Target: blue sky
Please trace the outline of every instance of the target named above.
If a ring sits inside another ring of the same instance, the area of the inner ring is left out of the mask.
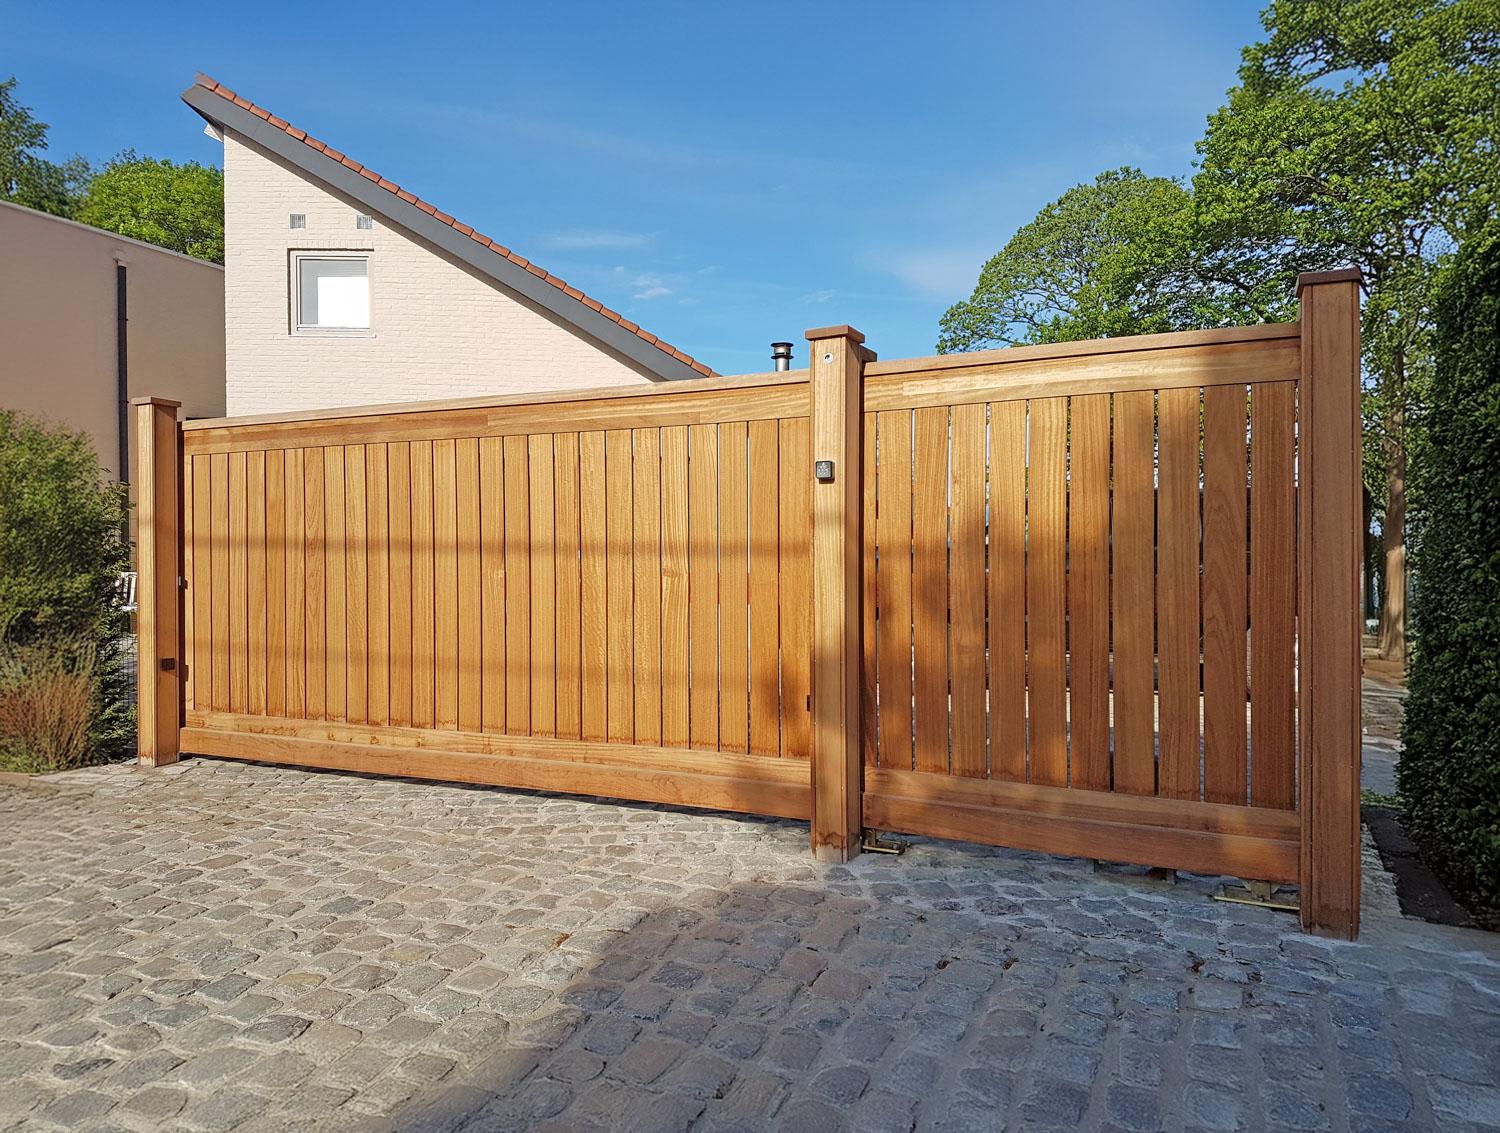
[[[1101,170],[1131,163],[1157,174],[1188,174],[1204,121],[1234,80],[1240,48],[1258,37],[1258,1],[852,4],[366,3],[360,5],[108,3],[27,4],[0,2],[0,75],[18,75],[21,98],[50,126],[53,158],[79,152],[96,161],[122,150],[218,164],[222,153],[177,95],[200,69],[536,261],[724,373],[766,370],[771,339],[801,339],[807,327],[849,322],[886,358],[932,353],[942,310],[971,291],[981,264],[1045,203]]]

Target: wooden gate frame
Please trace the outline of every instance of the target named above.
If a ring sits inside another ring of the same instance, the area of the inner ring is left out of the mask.
[[[1298,569],[1298,807],[1294,816],[1302,924],[1310,931],[1352,939],[1358,932],[1360,893],[1360,529],[1359,272],[1351,269],[1299,276],[1301,370],[1298,449],[1297,565]],[[863,384],[865,364],[874,360],[860,333],[846,325],[807,331],[811,352],[809,392],[812,454],[811,603],[811,848],[820,861],[842,862],[858,853],[866,817],[862,723]],[[136,398],[139,604],[138,744],[141,763],[159,767],[178,760],[183,720],[182,436],[176,401]],[[1155,852],[1121,808],[1094,809],[1072,819],[1092,824],[1122,860],[1150,858]],[[966,829],[957,835],[1004,843],[1007,832]],[[1013,797],[1024,797],[1025,785],[998,784]]]

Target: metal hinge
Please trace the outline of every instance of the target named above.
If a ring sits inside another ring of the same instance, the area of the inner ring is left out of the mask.
[[[882,837],[879,831],[866,828],[863,833],[861,849],[866,852],[894,855],[898,856],[904,853],[907,847],[906,843],[888,839]]]

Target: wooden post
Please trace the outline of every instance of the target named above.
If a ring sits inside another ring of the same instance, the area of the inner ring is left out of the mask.
[[[181,536],[180,433],[176,415],[180,402],[150,397],[132,399],[136,414],[136,466],[135,470],[138,632],[137,671],[138,753],[141,764],[160,767],[178,761],[181,702],[180,616]]]
[[[1352,939],[1358,934],[1360,901],[1361,617],[1359,598],[1361,553],[1360,272],[1348,269],[1300,275],[1297,288],[1301,306],[1301,371],[1298,432],[1299,790],[1301,829],[1300,896],[1302,925],[1311,932]]]
[[[862,419],[863,335],[846,325],[809,330],[811,441],[813,465],[804,472],[814,480],[812,487],[811,776],[812,798],[811,843],[816,858],[843,863],[859,852],[862,832],[862,762],[860,696],[861,616]]]

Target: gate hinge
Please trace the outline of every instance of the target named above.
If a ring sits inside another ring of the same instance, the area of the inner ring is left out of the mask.
[[[880,832],[872,829],[865,829],[862,836],[861,849],[866,852],[877,853],[899,856],[904,853],[907,847],[906,843],[881,837]]]

